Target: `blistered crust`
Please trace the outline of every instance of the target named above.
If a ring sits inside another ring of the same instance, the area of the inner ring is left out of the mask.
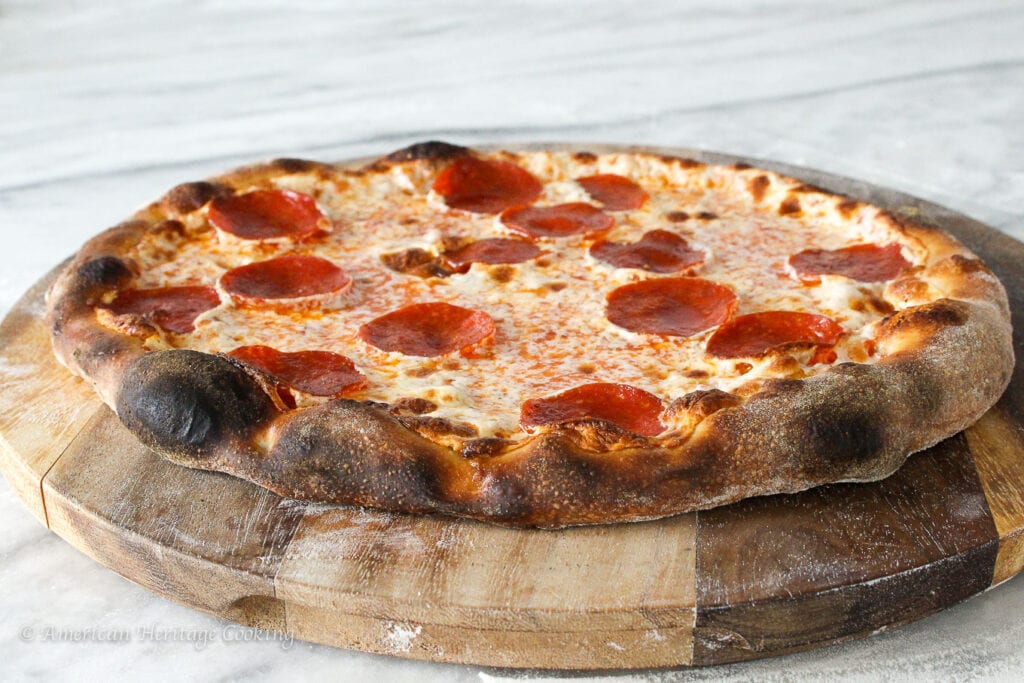
[[[1002,285],[975,256],[943,231],[886,217],[896,229],[928,251],[927,263],[888,285],[888,293],[909,305],[878,323],[878,362],[867,364],[844,363],[807,379],[767,380],[744,392],[701,391],[680,398],[668,408],[688,416],[690,431],[659,439],[640,438],[606,423],[590,421],[556,427],[518,442],[495,439],[468,440],[460,450],[443,445],[442,433],[391,406],[341,399],[299,410],[286,410],[274,396],[267,378],[227,358],[185,350],[149,351],[139,337],[120,335],[96,321],[95,306],[132,281],[134,264],[124,256],[145,232],[238,187],[286,173],[306,173],[319,177],[384,172],[394,165],[417,160],[432,163],[470,153],[466,148],[432,142],[406,148],[359,170],[290,158],[245,168],[206,182],[183,184],[127,222],[99,236],[84,246],[50,291],[49,314],[57,358],[92,384],[142,442],[178,464],[231,473],[292,498],[328,503],[363,505],[404,512],[439,512],[509,525],[551,527],[648,519],[729,503],[746,497],[802,490],[830,482],[875,480],[892,474],[909,456],[971,425],[996,401],[1008,384],[1013,363],[1008,303]],[[852,217],[866,205],[778,175],[737,164],[751,197],[784,215],[798,216],[810,202],[830,202],[840,216]],[[691,159],[659,157],[686,169],[702,165]],[[576,153],[584,163],[594,155],[581,151]]]

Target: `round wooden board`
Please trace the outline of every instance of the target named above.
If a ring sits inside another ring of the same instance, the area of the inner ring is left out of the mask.
[[[140,446],[85,384],[55,363],[43,321],[43,296],[56,271],[25,294],[0,327],[0,468],[25,503],[46,525],[81,550],[127,578],[174,601],[244,624],[281,630],[310,641],[405,657],[512,667],[599,669],[702,665],[750,659],[823,646],[913,621],[985,590],[1019,573],[1024,565],[1024,346],[1016,336],[1017,367],[1008,393],[976,426],[916,456],[888,480],[872,484],[827,486],[800,494],[748,500],[728,507],[653,522],[551,531],[505,529],[471,521],[402,515],[291,502],[237,478],[171,465]],[[961,238],[995,270],[1007,287],[1016,319],[1024,319],[1024,245],[967,217],[905,195],[814,171],[696,151],[654,150],[714,162],[748,161],[890,209],[896,214],[941,226]]]

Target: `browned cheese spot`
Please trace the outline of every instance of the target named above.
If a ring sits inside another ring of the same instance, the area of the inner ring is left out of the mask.
[[[489,275],[495,282],[502,283],[508,283],[513,279],[515,272],[514,268],[508,265],[496,265],[489,270]]]
[[[437,404],[427,399],[411,397],[403,397],[394,402],[391,407],[391,412],[396,414],[413,415],[422,415],[432,412],[437,409]]]
[[[462,422],[457,422],[434,416],[398,416],[398,420],[406,427],[415,431],[429,438],[435,438],[447,436],[455,436],[465,438],[470,438],[478,435],[478,429],[473,425]]]
[[[802,211],[801,204],[799,198],[794,195],[790,195],[780,203],[778,211],[779,215],[790,215],[794,216],[799,215]]]
[[[758,175],[748,181],[748,189],[755,202],[761,202],[764,198],[767,191],[771,183],[770,179],[764,175]]]
[[[422,277],[446,277],[451,275],[451,271],[443,267],[432,253],[420,248],[413,248],[398,252],[381,254],[381,261],[390,269],[404,274]]]

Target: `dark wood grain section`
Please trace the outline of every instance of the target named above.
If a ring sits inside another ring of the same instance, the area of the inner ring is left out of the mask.
[[[163,460],[138,443],[109,410],[104,408],[86,427],[42,481],[51,528],[88,555],[150,590],[195,608],[246,623],[284,628],[284,609],[276,600],[273,581],[289,543],[303,515],[304,507],[240,479],[181,467]]]
[[[1020,424],[1008,416],[1002,406],[996,406],[977,423],[965,432],[1000,539],[1000,545],[992,580],[993,585],[1000,583],[1019,573],[1024,567],[1024,432]]]
[[[697,542],[697,619],[694,663],[712,663],[748,659],[813,647],[865,634],[885,625],[909,622],[966,598],[989,587],[998,546],[997,532],[964,437],[959,435],[912,459],[892,477],[874,484],[826,486],[796,495],[754,499],[699,514]]]

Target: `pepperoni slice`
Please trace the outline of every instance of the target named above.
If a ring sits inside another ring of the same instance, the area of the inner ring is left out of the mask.
[[[442,302],[433,302],[409,305],[376,318],[361,327],[357,335],[371,345],[386,352],[398,352],[410,356],[433,357],[466,350],[493,335],[495,328],[492,318],[482,311],[468,309]]]
[[[789,263],[801,281],[814,285],[820,282],[818,275],[826,274],[842,275],[855,280],[865,282],[877,282],[893,279],[912,265],[902,255],[900,246],[896,243],[882,246],[874,244],[860,244],[835,250],[807,249],[789,257]]]
[[[209,206],[209,220],[218,229],[243,239],[252,240],[266,240],[286,238],[299,239],[315,233],[326,219],[319,210],[314,199],[308,195],[288,190],[256,190],[244,194],[214,199]]]
[[[591,176],[575,179],[593,199],[601,203],[605,210],[614,211],[621,211],[641,208],[649,196],[641,187],[631,180],[623,176],[614,174],[600,174]]]
[[[573,388],[554,396],[529,400],[523,403],[521,410],[520,425],[527,429],[543,425],[558,424],[588,419],[595,419],[609,422],[628,431],[644,436],[655,436],[666,429],[659,419],[664,406],[657,396],[625,384],[603,383],[590,383]]]
[[[703,251],[691,249],[685,239],[674,233],[658,229],[645,233],[638,242],[630,243],[619,243],[603,241],[594,244],[590,249],[590,254],[597,259],[619,268],[628,268],[641,269],[659,273],[670,273],[683,271],[703,263],[705,256]]]
[[[131,314],[137,315],[170,332],[178,334],[185,334],[194,331],[194,321],[201,314],[220,305],[220,298],[215,288],[204,286],[178,286],[152,289],[130,289],[119,292],[115,299],[104,307],[118,315]]]
[[[221,277],[220,284],[233,298],[251,301],[290,299],[313,296],[342,291],[351,285],[352,278],[331,262],[319,257],[302,255],[287,255],[268,260],[256,262],[229,270]]]
[[[432,189],[445,198],[445,202],[449,207],[477,213],[497,213],[512,206],[531,204],[541,194],[542,185],[533,175],[513,163],[497,160],[486,160],[466,155],[456,160],[439,174],[433,184]]]
[[[612,291],[607,297],[606,316],[615,325],[634,332],[689,337],[727,321],[736,306],[736,295],[727,287],[701,278],[661,278],[624,285]]]
[[[574,202],[545,207],[518,207],[505,210],[500,217],[503,224],[512,231],[534,239],[545,238],[558,238],[606,231],[614,226],[614,218],[588,203]]]
[[[293,352],[283,352],[268,346],[253,345],[236,348],[228,354],[247,364],[260,369],[293,388],[311,395],[336,397],[362,387],[365,383],[365,377],[355,369],[353,362],[345,356],[326,351],[312,350]]]
[[[827,316],[808,313],[788,311],[769,311],[739,316],[724,324],[712,335],[707,344],[707,353],[722,358],[756,357],[778,348],[795,345],[833,346],[847,331]]]
[[[445,252],[443,256],[448,265],[455,271],[466,272],[473,263],[498,264],[507,264],[520,263],[534,258],[542,253],[540,248],[531,243],[516,239],[496,238],[490,238],[474,242],[452,251]]]

